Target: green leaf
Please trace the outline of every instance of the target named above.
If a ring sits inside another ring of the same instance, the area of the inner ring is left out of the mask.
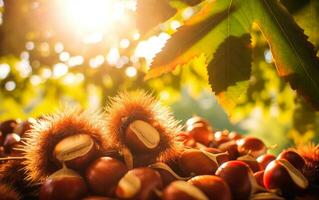
[[[316,46],[318,51],[319,43],[319,17],[319,1],[315,0],[310,0],[310,1],[307,6],[306,6],[301,10],[294,14],[294,18],[295,18],[297,23],[304,29],[307,36],[309,36],[309,41],[310,41]]]
[[[214,55],[214,59],[209,63],[208,68],[209,81],[213,90],[217,95],[221,92],[225,91],[229,86],[234,85],[239,81],[244,81],[250,79],[251,65],[251,57],[250,38],[250,34],[245,34],[239,38],[232,36],[228,37],[219,47]]]
[[[235,106],[237,101],[243,93],[245,93],[248,87],[248,81],[250,77],[251,73],[251,64],[252,56],[251,58],[250,36],[249,34],[245,34],[240,37],[230,36],[219,46],[214,55],[214,59],[208,64],[208,71],[209,81],[213,90],[215,94],[219,96],[219,101],[226,109],[231,110]]]
[[[292,17],[282,5],[275,0],[265,0],[256,2],[260,3],[255,6],[261,10],[261,12],[255,14],[255,21],[259,26],[270,46],[275,62],[278,74],[290,83],[291,87],[295,90],[311,103],[314,107],[319,108],[319,62],[313,45],[307,41],[307,37],[301,28],[297,25]]]
[[[276,0],[206,0],[202,10],[197,13],[186,22],[172,37],[160,53],[156,56],[146,79],[158,76],[163,73],[171,71],[179,65],[185,64],[194,57],[204,54],[207,58],[209,78],[213,90],[218,96],[221,103],[229,110],[229,103],[225,103],[225,97],[239,97],[245,90],[244,85],[247,85],[251,66],[250,60],[251,52],[248,47],[248,43],[246,35],[250,34],[253,24],[257,24],[268,42],[275,61],[276,68],[279,75],[290,83],[291,87],[308,99],[313,104],[319,106],[319,63],[313,47],[301,29],[297,25],[283,6]],[[236,99],[231,99],[231,106],[236,105]]]

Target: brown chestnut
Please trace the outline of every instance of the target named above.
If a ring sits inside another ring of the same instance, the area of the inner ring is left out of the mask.
[[[239,156],[238,148],[236,147],[238,147],[236,142],[234,141],[227,141],[229,142],[222,143],[222,144],[218,146],[218,150],[219,149],[223,152],[228,152],[229,159],[232,160],[236,160]]]
[[[185,176],[200,175],[213,175],[219,166],[217,159],[217,157],[228,153],[213,154],[202,150],[192,149],[188,149],[184,151],[183,151],[178,160],[178,164],[180,169],[181,169]]]
[[[217,176],[209,175],[200,175],[202,176],[197,176],[190,179],[188,182],[200,189],[209,199],[228,200],[232,200],[231,192],[229,188],[229,187],[224,180]]]
[[[185,146],[190,147],[194,148],[192,147],[196,147],[196,142],[194,138],[187,132],[180,132],[177,134],[176,141],[180,142]]]
[[[219,155],[218,157],[217,155],[217,160],[219,165],[220,165],[230,160],[229,157],[229,156],[228,152],[224,152],[219,149],[210,147],[202,147],[204,148],[200,148],[203,150],[210,153]]]
[[[9,120],[4,121],[0,123],[0,132],[1,132],[5,135],[11,133],[15,132],[14,131],[14,128],[17,126],[18,122],[18,121],[13,119],[9,119]]]
[[[194,116],[192,117],[186,121],[186,127],[193,126],[191,125],[198,124],[202,124],[208,127],[210,127],[210,123],[205,119],[199,116]]]
[[[237,160],[239,160],[247,164],[253,172],[256,172],[260,170],[260,168],[259,164],[254,157],[248,154],[237,158]]]
[[[27,120],[23,121],[16,125],[15,129],[14,127],[14,132],[19,135],[21,136],[25,135],[23,134],[25,133],[31,129],[32,124],[36,122],[36,119],[32,118],[28,118]]]
[[[289,162],[286,160],[282,159],[280,160],[275,160],[269,163],[264,172],[264,179],[263,177],[265,187],[268,189],[281,189],[284,195],[290,196],[296,192],[304,190],[308,187],[309,184],[307,179],[303,176],[303,174],[299,171]]]
[[[285,200],[285,199],[279,196],[275,193],[270,191],[265,191],[267,192],[262,192],[253,194],[250,198],[250,200]]]
[[[276,159],[276,156],[275,156],[271,154],[265,154],[260,156],[256,159],[260,166],[261,170],[264,170],[270,162]]]
[[[100,196],[89,196],[82,199],[83,200],[113,200],[115,199],[111,198]]]
[[[237,140],[242,138],[243,136],[238,133],[234,131],[233,131],[229,133],[228,137],[232,140]]]
[[[302,171],[305,165],[305,161],[303,157],[295,151],[291,150],[284,150],[278,155],[277,159],[284,159],[290,162],[294,167],[300,171]]]
[[[6,153],[9,153],[13,151],[14,146],[16,146],[21,140],[20,136],[18,134],[14,133],[11,133],[7,134],[3,143],[3,147],[4,147]]]
[[[216,175],[222,178],[228,185],[231,191],[233,199],[241,199],[239,200],[249,199],[250,196],[254,190],[254,185],[252,184],[252,180],[254,180],[253,174],[251,170],[247,164],[241,161],[228,161],[219,167],[217,171],[216,170]]]
[[[161,162],[156,162],[158,163],[151,164],[149,167],[158,171],[160,175],[164,186],[165,186],[176,180],[187,180],[190,178],[188,177],[182,177],[177,174],[170,166],[166,164]]]
[[[129,171],[125,174],[125,176],[121,178],[116,189],[116,195],[119,199],[140,200],[144,200],[153,199],[157,197],[157,196],[156,192],[162,188],[162,183],[160,175],[158,172],[150,168],[144,167],[140,168],[136,168]]]
[[[229,136],[229,132],[228,130],[224,130],[222,131],[218,131],[214,133],[214,137],[213,142],[214,146],[216,146],[217,147],[226,142],[228,142],[232,140]]]
[[[257,138],[250,136],[237,140],[238,150],[238,152],[242,155],[249,154],[255,157],[256,158],[261,155],[265,154],[267,152],[267,148],[263,141]]]
[[[209,200],[209,199],[201,190],[189,183],[184,181],[174,181],[164,189],[162,196],[162,200]]]
[[[125,132],[125,142],[128,147],[132,152],[139,153],[143,153],[148,152],[154,149],[159,146],[160,140],[160,134],[152,125],[147,122],[140,120],[136,120],[132,122],[131,122],[127,128]]]
[[[187,127],[187,132],[193,137],[195,141],[200,143],[206,146],[208,146],[211,141],[212,141],[212,136],[213,138],[212,132],[206,125],[198,123]]]
[[[41,200],[55,200],[59,199],[70,200],[77,200],[82,198],[86,196],[88,191],[86,184],[84,180],[79,174],[72,170],[68,169],[64,166],[62,169],[54,173],[45,180],[40,189],[39,198]]]
[[[127,167],[120,161],[110,157],[100,157],[89,165],[90,166],[86,169],[86,173],[85,176],[88,184],[91,189],[95,194],[102,195],[110,196],[114,195],[114,192],[119,180],[124,176],[127,171]]]
[[[76,134],[64,138],[56,144],[54,149],[53,152],[53,158],[61,163],[65,163],[68,167],[74,169],[81,170],[87,167],[87,166],[95,157],[97,152],[95,143],[93,139],[90,135],[84,134]]]
[[[264,171],[257,171],[259,172],[255,172],[254,175],[254,176],[256,180],[257,184],[263,187],[265,187],[263,181]]]
[[[3,146],[3,143],[5,138],[4,134],[0,131],[0,146]]]

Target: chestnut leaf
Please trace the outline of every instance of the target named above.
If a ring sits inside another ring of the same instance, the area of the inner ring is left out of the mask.
[[[188,6],[194,6],[198,4],[204,0],[137,0],[137,27],[139,31],[143,34],[150,30],[154,27],[174,16],[177,12],[177,10]]]
[[[250,77],[251,59],[250,41],[249,37],[253,24],[257,24],[270,46],[276,67],[278,75],[290,83],[291,87],[295,90],[316,107],[319,107],[319,61],[316,55],[313,45],[307,41],[307,37],[288,12],[277,0],[205,0],[205,5],[180,28],[170,38],[161,52],[157,54],[146,77],[146,79],[158,76],[164,73],[171,71],[180,65],[184,65],[194,58],[204,54],[207,58],[209,81],[221,104],[229,111],[236,105],[237,99],[248,89],[248,81]]]

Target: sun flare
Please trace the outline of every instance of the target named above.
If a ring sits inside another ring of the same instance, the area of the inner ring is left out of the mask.
[[[66,19],[71,26],[82,32],[104,32],[110,29],[120,23],[128,19],[127,10],[134,10],[135,6],[134,1],[130,0],[60,0],[60,4]]]

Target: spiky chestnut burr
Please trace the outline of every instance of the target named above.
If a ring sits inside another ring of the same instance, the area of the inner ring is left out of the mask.
[[[24,167],[21,162],[23,160],[19,159],[15,160],[16,159],[12,160],[8,160],[1,164],[0,165],[0,182],[7,184],[15,188],[15,189],[19,194],[23,194],[23,198],[30,200],[33,199],[37,199],[36,194],[38,189],[38,185],[32,184],[30,184],[24,179],[25,175]]]
[[[0,196],[2,200],[20,200],[21,198],[20,194],[19,194],[9,185],[4,183],[0,183]]]
[[[61,157],[68,157],[75,154],[77,150],[76,146],[73,150],[67,148],[75,146],[74,145],[72,141],[67,145],[63,145],[69,142],[69,138],[76,135],[83,135],[79,138],[75,138],[75,142],[77,143],[85,141],[85,148],[92,147],[90,140],[82,140],[88,138],[92,139],[97,150],[94,156],[99,156],[99,154],[109,149],[108,139],[105,135],[105,128],[103,124],[103,118],[101,114],[93,111],[85,111],[77,108],[75,109],[68,109],[46,116],[34,123],[31,130],[26,134],[25,144],[21,149],[25,158],[24,162],[26,173],[26,179],[31,182],[41,182],[45,180],[45,178],[60,168],[56,158],[61,159]],[[82,148],[80,151],[81,155],[79,158],[82,158]],[[81,137],[84,135],[87,135],[91,137]],[[60,147],[62,141],[62,144],[65,148]],[[66,154],[62,154],[64,150]]]
[[[106,108],[107,113],[107,117],[106,119],[108,136],[117,147],[121,151],[125,154],[131,154],[132,159],[126,159],[127,167],[133,167],[145,166],[157,162],[168,162],[173,158],[177,158],[177,152],[179,152],[180,148],[176,138],[177,133],[180,132],[181,128],[169,110],[165,107],[161,106],[159,102],[150,94],[140,90],[132,92],[123,92],[116,96],[110,99],[109,104]],[[133,140],[140,148],[136,149],[130,144]],[[149,134],[155,135],[159,133],[159,138],[157,137],[148,138]],[[142,141],[151,139],[153,141]],[[136,134],[132,136],[133,132]]]
[[[303,157],[305,161],[305,165],[303,169],[303,174],[306,176],[310,183],[314,184],[319,186],[319,144],[315,145],[314,143],[309,143],[309,144],[297,146],[296,149],[297,152]]]

